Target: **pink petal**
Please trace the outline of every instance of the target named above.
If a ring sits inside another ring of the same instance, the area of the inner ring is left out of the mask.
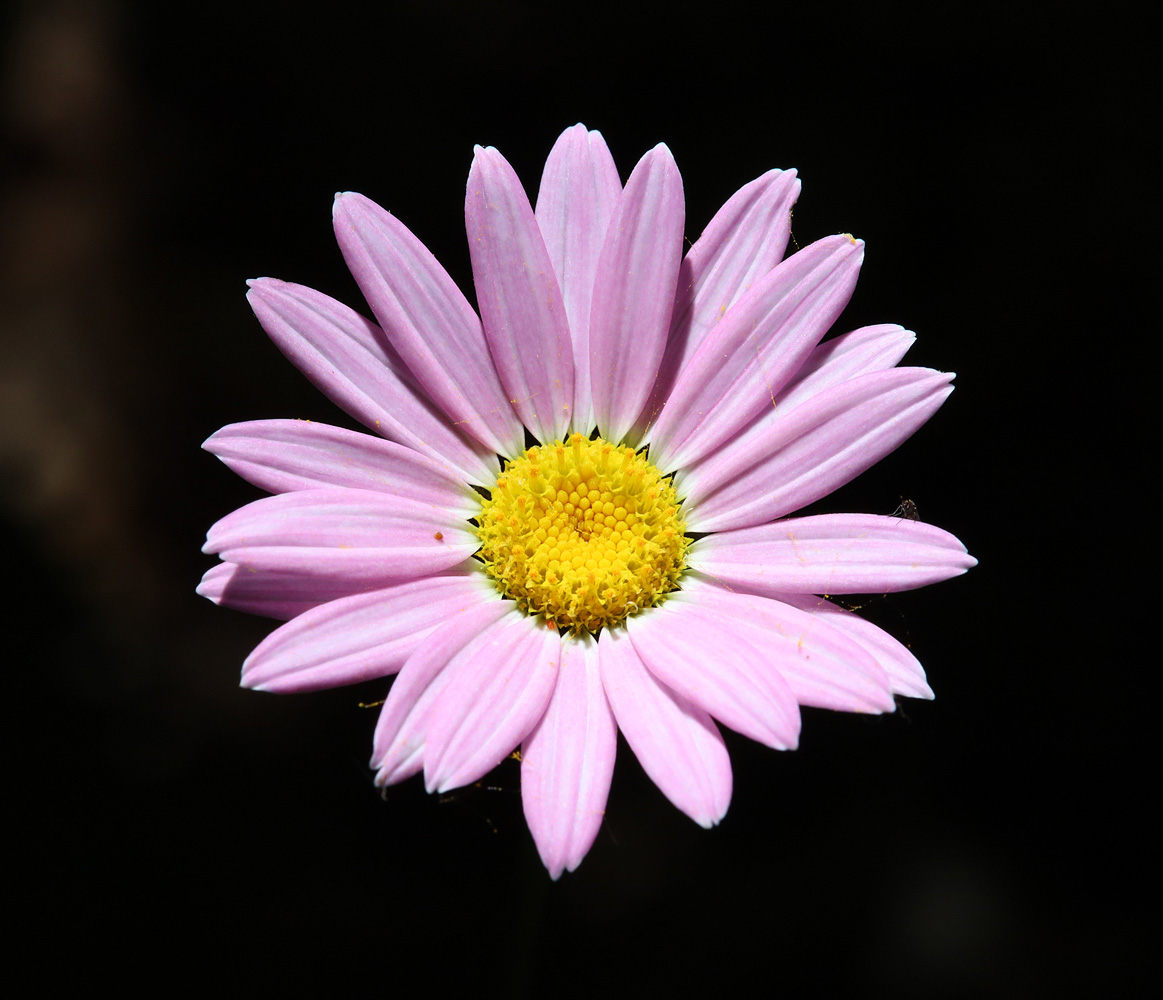
[[[252,652],[243,665],[242,686],[280,693],[305,691],[351,684],[395,673],[435,629],[466,608],[499,599],[496,589],[479,569],[463,569],[456,575],[435,576],[409,581],[368,593],[346,597],[312,609],[273,632]]]
[[[785,414],[774,410],[741,437],[683,474],[676,487],[685,495],[688,529],[697,532],[721,531],[762,524],[802,508],[842,486],[895,450],[931,417],[952,391],[952,373],[939,373],[929,369],[899,368],[863,375],[825,390]]]
[[[839,315],[853,292],[863,255],[863,243],[846,235],[822,239],[784,261],[760,280],[727,313],[683,369],[650,434],[652,461],[666,472],[693,463],[727,441],[772,404],[774,395],[789,381]]]
[[[424,245],[401,222],[370,200],[353,192],[336,196],[333,215],[336,236],[346,262],[393,347],[420,384],[457,427],[500,454],[512,457],[524,449],[523,431],[494,368],[478,317],[453,281]]]
[[[706,829],[719,823],[728,810],[732,791],[732,773],[727,750],[719,730],[708,714],[661,682],[645,667],[625,629],[603,629],[599,639],[599,663],[604,690],[620,730],[648,776],[676,807]]]
[[[602,824],[615,761],[617,726],[603,690],[596,641],[587,634],[579,638],[563,638],[557,683],[544,715],[525,740],[522,749],[521,784],[524,813],[540,855],[554,881],[566,870],[573,871],[588,852]]]
[[[785,413],[828,388],[867,373],[890,369],[897,365],[915,341],[915,334],[896,324],[883,324],[859,328],[817,344],[793,377],[775,397],[772,404],[773,409]]]
[[[195,592],[217,604],[248,613],[284,620],[290,619],[316,606],[369,589],[369,585],[351,581],[318,578],[264,571],[223,561],[205,573]]]
[[[896,710],[889,677],[871,653],[843,630],[833,627],[827,619],[807,613],[798,607],[764,597],[736,593],[689,577],[684,580],[684,590],[667,600],[681,609],[685,604],[713,611],[730,619],[732,628],[762,652],[769,665],[781,674],[799,704],[834,710],[879,714]]]
[[[800,722],[797,702],[783,677],[768,667],[762,652],[745,639],[725,616],[691,604],[668,601],[665,605],[644,612],[627,620],[627,630],[643,663],[659,680],[730,728],[776,749],[794,749],[798,741]]]
[[[642,157],[628,180],[616,214],[608,228],[599,259],[591,311],[590,334],[590,376],[596,422],[602,437],[619,444],[634,424],[650,394],[664,350],[671,319],[681,254],[685,211],[681,178],[670,151],[662,143]]]
[[[459,434],[429,398],[423,393],[379,327],[344,305],[313,289],[269,278],[252,279],[247,299],[264,329],[284,354],[332,401],[376,433],[410,447],[452,467],[468,482],[486,487],[492,485],[500,468],[494,451]]]
[[[795,170],[771,170],[742,187],[722,206],[683,259],[679,274],[678,289],[667,347],[647,412],[649,421],[659,412],[677,379],[707,335],[730,308],[752,285],[781,261],[790,233],[790,212],[801,188]]]
[[[419,772],[423,766],[425,742],[432,710],[441,693],[446,690],[453,675],[449,668],[451,663],[459,657],[471,657],[491,642],[498,631],[505,631],[515,607],[514,602],[502,600],[480,603],[451,618],[422,644],[405,664],[392,685],[380,715],[374,735],[371,767],[377,769],[375,784],[381,787],[402,781]]]
[[[261,420],[229,425],[214,433],[202,446],[248,481],[272,493],[336,486],[385,492],[449,510],[469,518],[480,512],[479,496],[462,481],[447,471],[448,466],[410,448],[364,434],[306,420]]]
[[[531,206],[514,170],[495,148],[477,146],[466,192],[466,223],[478,305],[491,354],[505,390],[522,422],[542,444],[564,439],[570,424],[574,394],[573,350],[565,308],[557,279]]]
[[[461,563],[480,546],[469,525],[440,509],[387,494],[339,488],[289,492],[255,501],[224,517],[211,528],[203,551],[218,554],[225,560],[273,572],[384,585],[396,581],[439,573]]]
[[[529,734],[543,716],[554,689],[561,660],[561,638],[557,631],[536,619],[515,611],[505,618],[506,628],[498,628],[472,658],[461,656],[449,664],[450,678],[447,688],[434,705],[428,726],[424,758],[425,782],[428,790],[441,792],[473,782],[492,770]]]
[[[708,535],[693,544],[688,553],[688,566],[722,584],[777,598],[782,593],[878,593],[912,589],[960,575],[977,563],[956,537],[930,524],[889,516],[865,514],[832,514],[782,520],[771,524]]]
[[[580,124],[563,131],[546,160],[537,200],[536,217],[563,297],[574,351],[574,397],[573,428],[587,436],[595,425],[590,383],[590,313],[598,259],[606,232],[619,202],[622,188],[614,161],[601,134]]]
[[[855,613],[837,606],[824,598],[808,594],[786,594],[776,598],[782,603],[789,604],[817,617],[836,629],[847,634],[871,654],[887,675],[894,694],[931,700],[934,696],[927,682],[923,668],[911,651],[891,635]]]

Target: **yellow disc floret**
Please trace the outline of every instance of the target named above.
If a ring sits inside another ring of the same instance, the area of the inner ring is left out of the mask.
[[[655,604],[676,587],[688,545],[677,496],[670,482],[644,456],[625,446],[615,446],[600,438],[589,441],[576,432],[567,442],[533,447],[507,463],[477,520],[482,548],[478,554],[500,590],[529,614],[540,614],[561,628],[594,632]]]

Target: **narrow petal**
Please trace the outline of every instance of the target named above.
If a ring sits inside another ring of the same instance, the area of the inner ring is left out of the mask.
[[[333,215],[335,233],[346,262],[390,342],[428,395],[439,405],[456,426],[501,455],[512,456],[523,450],[523,431],[494,368],[479,320],[451,278],[422,243],[401,222],[370,200],[353,192],[336,196]]]
[[[869,713],[893,712],[896,708],[889,676],[869,650],[843,630],[833,627],[828,619],[808,613],[797,606],[764,597],[736,593],[689,576],[684,581],[684,590],[667,601],[681,607],[686,604],[714,611],[730,619],[735,630],[763,653],[769,665],[779,671],[799,704],[833,710]]]
[[[681,253],[685,210],[681,178],[669,149],[661,143],[641,159],[628,180],[616,214],[608,228],[598,263],[590,321],[590,375],[596,423],[603,437],[619,444],[644,408],[661,361],[672,316]]]
[[[374,782],[380,787],[397,783],[419,772],[423,766],[425,741],[432,709],[452,678],[448,665],[459,656],[471,657],[481,648],[487,646],[498,628],[504,629],[506,616],[515,610],[514,602],[502,600],[477,604],[452,617],[412,654],[393,683],[380,715],[374,735],[371,767],[378,770]]]
[[[521,788],[524,813],[540,855],[551,877],[556,880],[565,870],[574,871],[593,844],[602,823],[614,768],[617,727],[602,686],[596,641],[588,636],[563,639],[557,683],[544,715],[522,745]]]
[[[396,673],[433,631],[466,608],[501,598],[481,571],[465,568],[457,574],[427,577],[344,598],[310,610],[270,634],[244,661],[241,686],[279,693],[298,692],[351,684]]]
[[[897,368],[861,376],[826,390],[785,414],[773,411],[764,423],[685,473],[677,487],[686,496],[688,529],[701,533],[760,525],[795,511],[839,488],[895,450],[933,415],[952,391],[952,374],[913,368]]]
[[[489,349],[502,383],[520,419],[542,444],[565,439],[571,418],[574,393],[573,349],[561,291],[533,211],[515,171],[494,147],[477,147],[469,177],[465,205],[466,225],[478,304]]]
[[[471,517],[480,510],[479,496],[460,479],[450,474],[447,465],[403,445],[333,426],[304,420],[273,420],[243,422],[226,426],[213,435],[202,445],[244,479],[271,493],[337,486],[389,493]]]
[[[563,297],[574,351],[574,398],[573,429],[588,436],[595,426],[590,381],[590,313],[598,259],[609,224],[619,203],[622,187],[615,164],[602,135],[579,124],[564,131],[547,158],[540,185],[535,214]]]
[[[261,570],[224,561],[204,573],[196,592],[217,604],[244,612],[282,620],[291,619],[319,605],[369,589],[369,585],[354,581],[312,577]]]
[[[626,628],[643,663],[662,682],[730,728],[776,749],[793,749],[797,745],[800,723],[798,704],[782,675],[768,668],[762,652],[745,639],[726,616],[686,603],[675,611],[675,603],[669,601],[664,606],[648,610],[628,620]]]
[[[712,329],[741,295],[781,261],[790,233],[790,214],[801,187],[795,170],[771,170],[740,188],[719,210],[683,259],[680,269],[677,294],[666,351],[647,411],[651,421],[668,397],[678,377]]]
[[[688,465],[723,444],[772,404],[774,396],[789,381],[840,314],[853,292],[863,255],[863,243],[848,236],[834,236],[816,242],[774,268],[730,308],[711,336],[705,339],[680,375],[650,434],[652,461],[665,471]]]
[[[709,535],[693,543],[688,553],[688,565],[722,584],[773,597],[786,593],[879,593],[917,588],[959,575],[978,563],[955,536],[930,524],[889,516],[865,514],[831,514],[789,519],[760,526]]]
[[[252,502],[222,519],[210,529],[204,551],[259,570],[380,585],[439,573],[463,562],[480,544],[467,522],[459,522],[443,510],[388,494],[362,490],[334,488],[285,493]]]
[[[720,732],[708,714],[659,680],[645,667],[625,629],[603,629],[599,639],[599,663],[604,690],[620,730],[648,776],[677,808],[706,829],[718,824],[728,811],[732,791],[732,774],[728,753]]]
[[[495,451],[455,431],[446,416],[423,392],[380,328],[340,302],[312,289],[267,277],[249,281],[248,301],[267,334],[294,365],[333,402],[376,433],[435,458],[457,471],[467,482],[488,487],[494,482],[499,468]]]
[[[757,443],[766,432],[771,421],[784,419],[792,410],[828,389],[863,375],[891,369],[898,363],[915,340],[915,335],[894,323],[860,328],[823,342],[815,347],[795,375],[773,399],[772,406],[759,414],[732,440],[723,445],[721,453],[736,452],[763,454]],[[680,469],[674,479],[681,492],[691,473],[714,460],[717,455],[712,455],[686,469]]]
[[[515,610],[505,620],[505,628],[497,628],[471,658],[459,656],[448,666],[451,676],[448,686],[434,705],[426,737],[424,769],[427,790],[443,792],[475,781],[497,766],[531,731],[544,714],[553,692],[561,659],[561,638],[556,630]]]
[[[853,612],[838,606],[824,598],[808,594],[784,594],[777,598],[781,603],[789,604],[821,619],[836,629],[847,634],[871,654],[887,675],[894,694],[923,699],[932,699],[934,695],[927,682],[924,669],[909,649],[887,632]]]
[[[895,367],[915,341],[915,334],[896,324],[881,324],[856,329],[818,344],[807,357],[801,367],[773,400],[773,408],[785,413],[828,388],[867,373],[886,370]]]

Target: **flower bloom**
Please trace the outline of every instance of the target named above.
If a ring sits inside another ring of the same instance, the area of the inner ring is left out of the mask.
[[[821,595],[905,590],[956,576],[976,563],[955,536],[921,521],[862,513],[787,517],[847,482],[898,446],[933,414],[952,390],[950,373],[896,366],[915,337],[896,324],[865,327],[822,341],[853,292],[864,245],[848,235],[827,237],[782,260],[799,183],[794,171],[771,170],[734,193],[684,256],[684,196],[671,152],[661,143],[641,158],[623,187],[602,135],[578,125],[564,131],[548,156],[534,209],[513,170],[495,149],[477,147],[467,186],[466,221],[480,317],[425,246],[395,217],[357,193],[337,195],[333,219],[340,248],[377,322],[310,288],[265,277],[251,282],[248,299],[268,335],[320,390],[377,436],[307,421],[261,420],[223,427],[204,446],[247,480],[271,493],[213,525],[204,550],[224,560],[205,575],[198,592],[221,604],[286,621],[243,664],[242,685],[278,693],[332,687],[396,674],[378,721],[371,764],[382,787],[422,772],[429,792],[474,783],[520,746],[523,807],[536,847],[553,878],[579,865],[600,828],[612,776],[618,728],[657,787],[682,811],[707,828],[725,816],[732,775],[718,722],[778,750],[797,746],[801,705],[870,713],[893,711],[895,695],[932,698],[921,665],[899,641]]]

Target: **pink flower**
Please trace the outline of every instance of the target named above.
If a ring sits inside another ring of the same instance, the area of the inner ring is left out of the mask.
[[[867,326],[820,343],[854,289],[864,245],[848,235],[827,237],[782,260],[799,183],[793,171],[769,171],[732,195],[685,256],[682,182],[669,149],[659,144],[641,159],[623,187],[602,136],[579,125],[564,131],[548,157],[534,211],[512,168],[494,148],[477,148],[468,183],[465,215],[480,317],[426,248],[393,216],[357,193],[336,196],[333,219],[340,248],[379,325],[315,290],[269,278],[252,281],[248,299],[268,335],[319,389],[378,436],[292,419],[225,426],[204,447],[270,495],[215,523],[204,550],[224,560],[206,574],[198,591],[218,603],[287,620],[244,662],[242,685],[280,693],[329,687],[397,674],[379,718],[371,765],[381,786],[422,773],[429,792],[477,781],[520,745],[524,812],[550,876],[579,865],[600,828],[612,776],[618,728],[658,788],[681,810],[707,828],[724,817],[731,795],[731,768],[717,721],[778,750],[797,746],[801,705],[874,713],[894,710],[894,695],[932,698],[919,662],[891,636],[819,595],[907,590],[958,575],[976,563],[954,536],[927,523],[890,516],[847,514],[787,517],[858,475],[909,437],[950,394],[952,374],[896,366],[915,336],[896,325]]]

